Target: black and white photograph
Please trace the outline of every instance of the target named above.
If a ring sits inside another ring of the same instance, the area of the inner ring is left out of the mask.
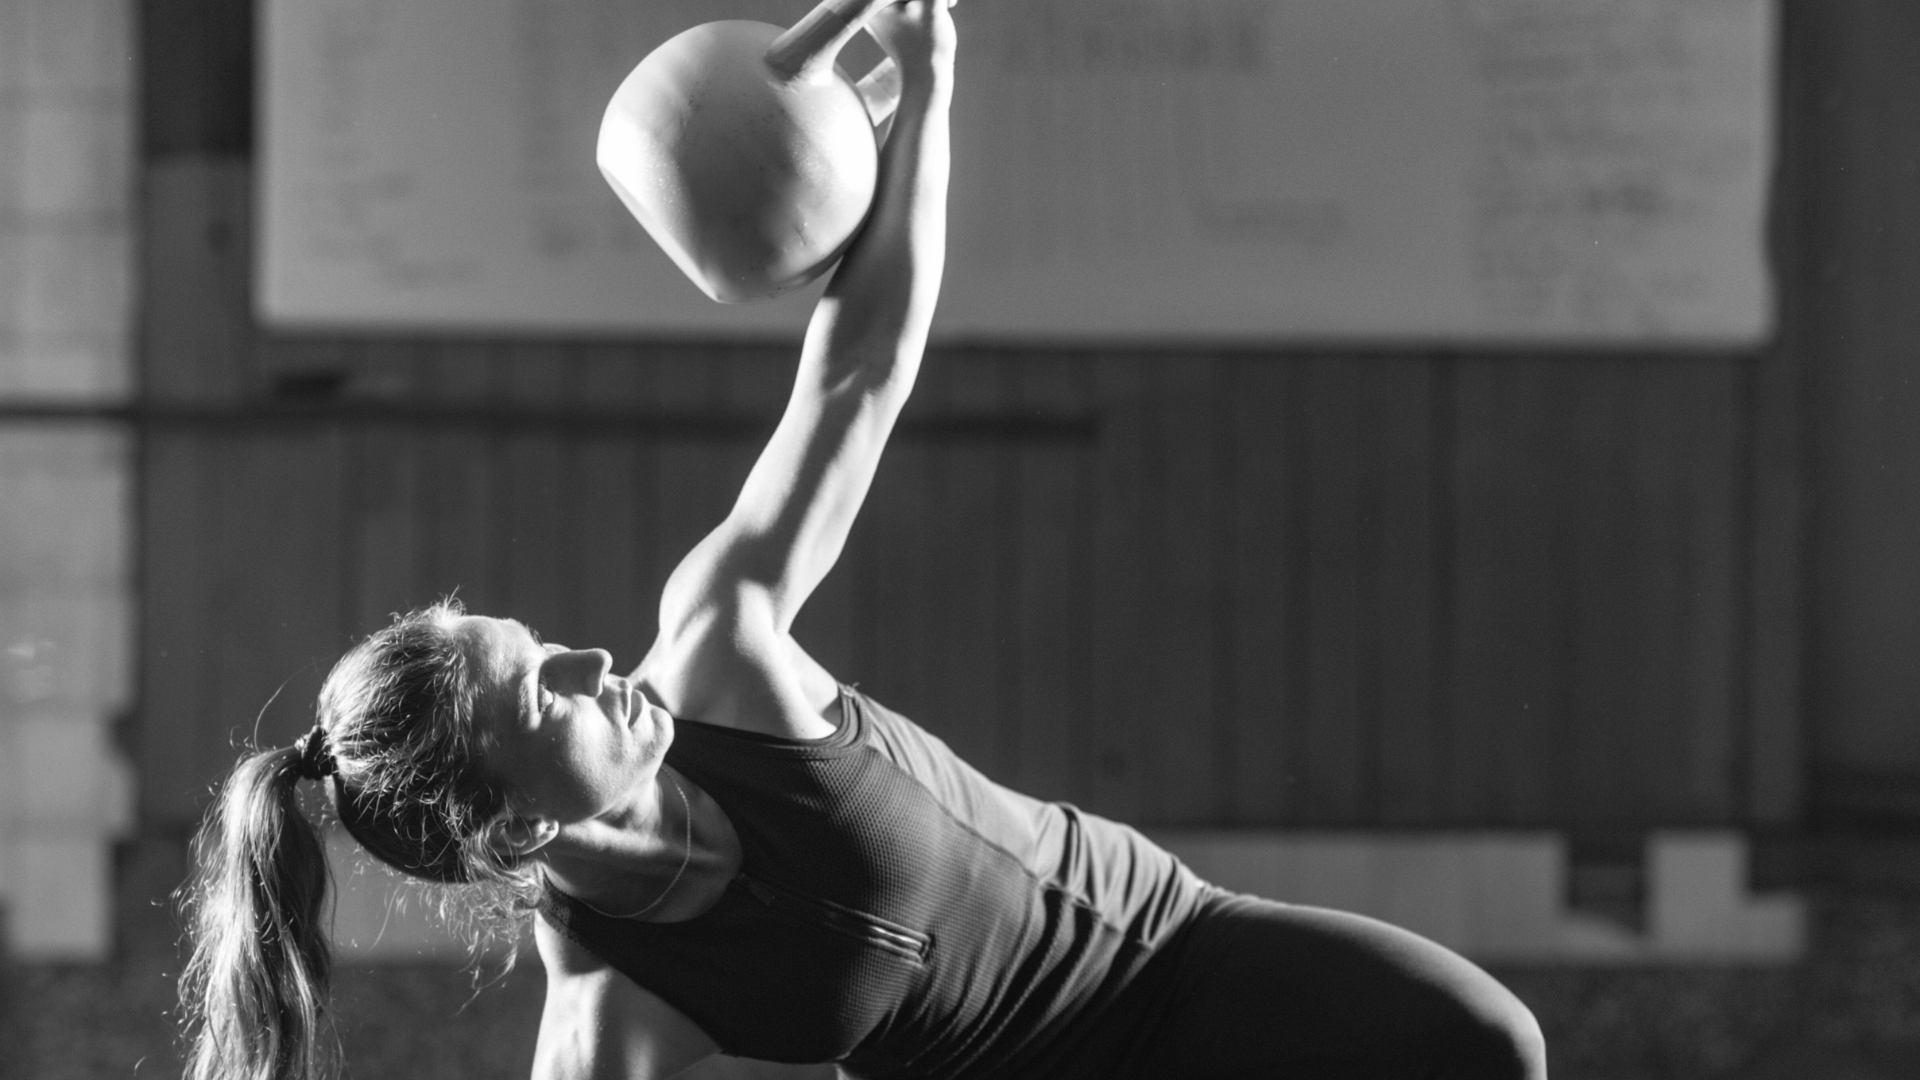
[[[0,0],[0,1080],[1920,1080],[1920,4],[1907,0]]]

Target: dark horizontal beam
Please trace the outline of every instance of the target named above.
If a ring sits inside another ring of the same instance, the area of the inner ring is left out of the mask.
[[[533,407],[521,405],[396,403],[381,402],[269,403],[212,406],[147,403],[106,404],[33,401],[0,401],[0,425],[54,424],[109,424],[156,431],[184,430],[217,433],[296,429],[385,427],[500,435],[539,435],[561,438],[623,438],[639,441],[745,442],[762,440],[772,432],[776,417],[756,414],[679,411]],[[1098,419],[1085,415],[968,412],[910,416],[900,420],[896,439],[932,442],[1092,443],[1098,434]]]

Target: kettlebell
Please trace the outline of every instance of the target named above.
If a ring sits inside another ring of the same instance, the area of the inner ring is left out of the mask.
[[[597,163],[609,184],[657,243],[706,295],[725,304],[767,301],[813,280],[833,265],[858,230],[872,202],[877,180],[877,129],[898,102],[898,74],[887,59],[857,85],[835,62],[841,49],[886,0],[825,0],[789,29],[744,19],[706,23],[676,35],[647,55],[622,82],[606,109],[598,136]]]

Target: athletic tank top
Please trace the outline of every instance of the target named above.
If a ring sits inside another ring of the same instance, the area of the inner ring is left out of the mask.
[[[687,922],[651,923],[607,917],[549,886],[542,911],[559,930],[692,1019],[729,1054],[780,1062],[839,1062],[865,1078],[1014,1076],[1043,1058],[1050,1042],[1119,992],[1153,950],[1196,911],[1205,888],[1183,865],[1133,830],[1062,804],[1041,802],[994,784],[955,756],[942,741],[854,690],[842,688],[842,724],[823,740],[798,741],[681,720],[666,760],[708,792],[728,814],[743,846],[742,870],[715,905]]]

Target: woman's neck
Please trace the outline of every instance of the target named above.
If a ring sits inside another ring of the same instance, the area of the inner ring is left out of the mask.
[[[672,922],[697,915],[715,900],[740,867],[739,841],[723,810],[701,788],[664,768],[625,811],[564,826],[544,853],[546,872],[558,889],[606,915]]]

